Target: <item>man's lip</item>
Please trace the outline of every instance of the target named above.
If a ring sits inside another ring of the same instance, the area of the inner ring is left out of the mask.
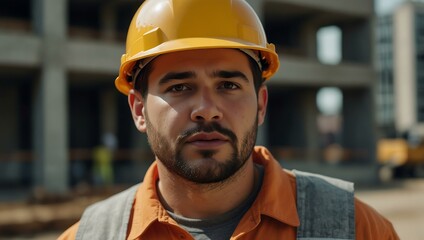
[[[188,143],[196,142],[201,141],[228,141],[228,138],[221,134],[217,132],[213,132],[209,133],[202,132],[193,135],[189,137],[186,141]]]

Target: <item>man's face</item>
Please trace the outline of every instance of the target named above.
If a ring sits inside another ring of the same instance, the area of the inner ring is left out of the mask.
[[[130,95],[130,104],[136,124],[140,131],[146,132],[152,149],[158,159],[170,171],[190,181],[197,183],[212,183],[224,181],[238,171],[250,157],[256,138],[258,124],[263,122],[267,98],[266,88],[262,87],[257,96],[254,86],[253,79],[247,55],[238,50],[228,49],[212,49],[210,50],[194,50],[165,54],[158,57],[152,62],[152,68],[148,80],[148,89],[146,98],[142,99],[139,94]]]

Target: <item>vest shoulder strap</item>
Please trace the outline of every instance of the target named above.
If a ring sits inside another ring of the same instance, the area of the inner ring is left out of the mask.
[[[113,196],[107,199],[94,204],[88,207],[84,212],[81,218],[76,236],[76,240],[95,240],[100,239],[104,240],[108,239],[112,240],[121,239],[126,239],[127,229],[133,203],[134,202],[135,194],[140,184],[137,184],[128,189]]]
[[[352,183],[341,180],[320,175],[293,170],[296,176],[297,196],[297,208],[299,217],[301,222],[297,232],[297,239],[306,240],[323,240],[327,239],[340,240],[344,240],[355,239],[355,220],[354,197],[354,187]]]

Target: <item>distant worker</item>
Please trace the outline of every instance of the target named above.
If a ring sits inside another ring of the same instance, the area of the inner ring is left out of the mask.
[[[100,186],[109,186],[113,184],[114,178],[113,169],[112,164],[113,166],[113,155],[117,145],[116,138],[112,133],[105,133],[102,137],[102,144],[94,148],[93,153],[94,166],[93,168],[94,184]]]
[[[80,221],[63,233],[58,239],[267,239],[353,239],[376,240],[399,239],[391,223],[353,195],[353,184],[332,178],[296,171],[285,171],[265,147],[254,147],[258,128],[264,121],[268,98],[267,88],[264,84],[278,69],[279,59],[272,44],[268,44],[262,25],[252,8],[243,0],[146,0],[136,13],[129,28],[126,45],[126,52],[122,57],[119,75],[114,83],[121,93],[126,93],[136,128],[147,135],[156,159],[147,172],[142,183],[86,209]]]

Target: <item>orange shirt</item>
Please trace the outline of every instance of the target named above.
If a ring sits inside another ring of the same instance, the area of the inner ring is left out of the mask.
[[[243,217],[233,234],[231,239],[296,239],[296,230],[300,223],[296,207],[296,179],[293,174],[282,169],[278,162],[274,159],[267,149],[263,147],[255,147],[253,158],[256,163],[264,166],[264,177],[262,187],[254,203]],[[159,200],[156,189],[156,183],[159,176],[155,162],[149,169],[145,176],[144,181],[137,191],[131,214],[131,218],[128,225],[127,239],[168,239],[193,239],[185,230],[178,226],[176,222],[169,216]],[[382,240],[399,239],[391,223],[379,214],[372,208],[355,198],[355,209],[356,239],[373,240],[371,239]],[[59,240],[75,239],[79,222],[60,235]]]

